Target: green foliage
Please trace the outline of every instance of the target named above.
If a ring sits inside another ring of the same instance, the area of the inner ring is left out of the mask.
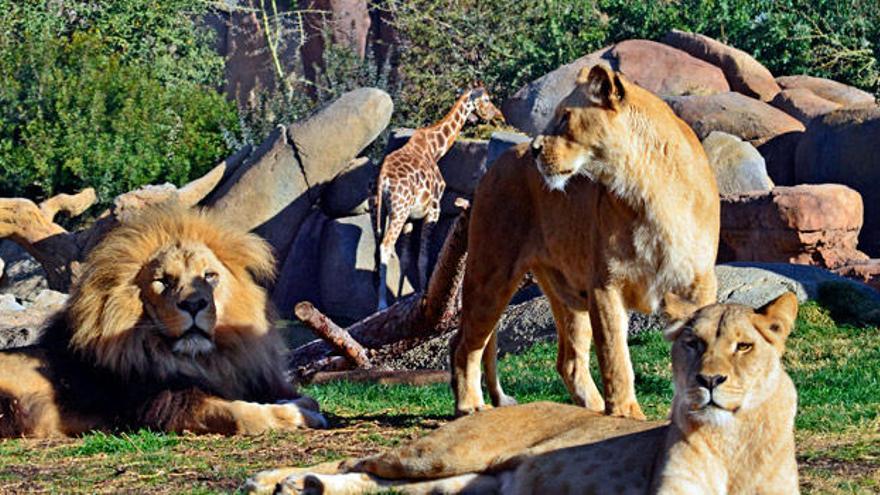
[[[235,108],[213,89],[222,79],[222,59],[211,50],[209,33],[195,28],[192,15],[205,9],[204,4],[195,0],[152,1],[134,0],[76,3],[0,1],[5,16],[0,20],[0,195],[40,198],[63,192],[72,192],[88,186],[95,187],[103,204],[120,193],[147,183],[172,182],[179,185],[200,175],[230,152],[223,135],[238,128]]]
[[[439,118],[452,102],[456,91],[477,79],[483,80],[500,103],[527,82],[593,51],[622,40],[636,38],[657,40],[673,28],[703,33],[754,55],[776,75],[804,73],[834,79],[880,94],[880,4],[874,0],[638,0],[523,0],[516,2],[501,0],[384,0],[383,7],[391,12],[401,39],[399,66],[401,88],[396,109],[395,124],[420,126]]]

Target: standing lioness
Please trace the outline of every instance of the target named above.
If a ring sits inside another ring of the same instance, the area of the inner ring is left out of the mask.
[[[463,291],[462,323],[452,361],[456,413],[470,413],[485,407],[480,387],[480,363],[482,357],[493,405],[515,402],[504,395],[497,378],[494,327],[525,272],[532,271],[551,305],[557,327],[559,348],[557,367],[575,403],[614,415],[644,418],[634,393],[634,376],[627,347],[628,309],[652,312],[667,291],[704,305],[716,301],[714,266],[718,246],[720,207],[715,179],[699,141],[689,127],[659,98],[599,65],[579,75],[577,88],[560,107],[553,135],[541,136],[502,155],[483,178],[476,192],[469,231],[468,255]],[[595,342],[604,388],[604,401],[590,375],[588,363],[591,337]]]

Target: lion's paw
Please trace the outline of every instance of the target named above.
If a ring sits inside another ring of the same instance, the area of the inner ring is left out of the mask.
[[[317,404],[313,399],[306,397],[302,397],[294,400],[284,401],[270,406],[274,417],[280,425],[282,429],[310,428],[319,429],[327,428],[328,424],[326,419],[317,409]]]

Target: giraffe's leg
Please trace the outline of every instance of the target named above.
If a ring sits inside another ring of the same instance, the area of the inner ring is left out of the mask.
[[[411,257],[412,248],[411,235],[413,226],[411,222],[406,222],[396,245],[400,247],[397,250],[399,258],[399,274],[396,294],[398,298],[403,292],[405,282],[407,273],[410,267],[412,256]]]
[[[405,225],[408,215],[401,207],[393,202],[389,202],[388,215],[388,219],[384,235],[379,247],[380,255],[378,297],[378,310],[384,309],[388,306],[387,293],[387,266],[394,252],[395,245],[398,238]]]
[[[421,226],[418,259],[418,290],[422,291],[426,291],[430,277],[429,268],[429,251],[431,234],[435,228],[439,219],[439,210],[430,212],[425,218]]]
[[[605,395],[605,408],[607,414],[638,419],[646,419],[636,399],[634,383],[634,373],[627,342],[628,322],[629,318],[620,291],[612,286],[593,290],[590,302],[590,314],[600,371],[602,376]]]

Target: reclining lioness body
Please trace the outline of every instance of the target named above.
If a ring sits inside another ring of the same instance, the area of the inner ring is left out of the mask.
[[[494,406],[515,402],[503,393],[497,376],[494,327],[525,273],[531,271],[549,300],[558,331],[558,371],[576,404],[617,416],[644,418],[635,396],[633,371],[627,346],[628,309],[651,313],[668,291],[703,305],[716,301],[715,262],[718,244],[720,207],[716,183],[705,154],[693,131],[659,98],[599,65],[579,76],[577,88],[558,109],[558,121],[550,135],[537,137],[531,146],[523,144],[500,156],[482,179],[476,191],[470,225],[467,264],[463,287],[462,322],[452,357],[453,385],[458,415],[485,408],[481,387],[480,359],[485,367],[487,385]],[[588,372],[591,340],[595,342],[604,390],[604,400]]]
[[[702,308],[666,331],[667,338],[673,339],[672,356],[675,391],[669,424],[610,417],[569,405],[540,403],[494,409],[456,420],[421,439],[379,455],[359,460],[326,463],[310,469],[280,469],[261,473],[248,483],[252,491],[272,493],[279,481],[282,493],[356,494],[387,490],[410,494],[479,493],[534,494],[654,493],[665,494],[797,494],[798,480],[793,431],[797,398],[793,383],[780,364],[785,341],[792,329],[797,311],[797,298],[788,292],[757,312],[742,305],[716,304]],[[668,311],[683,317],[694,310],[686,303],[671,296]]]

